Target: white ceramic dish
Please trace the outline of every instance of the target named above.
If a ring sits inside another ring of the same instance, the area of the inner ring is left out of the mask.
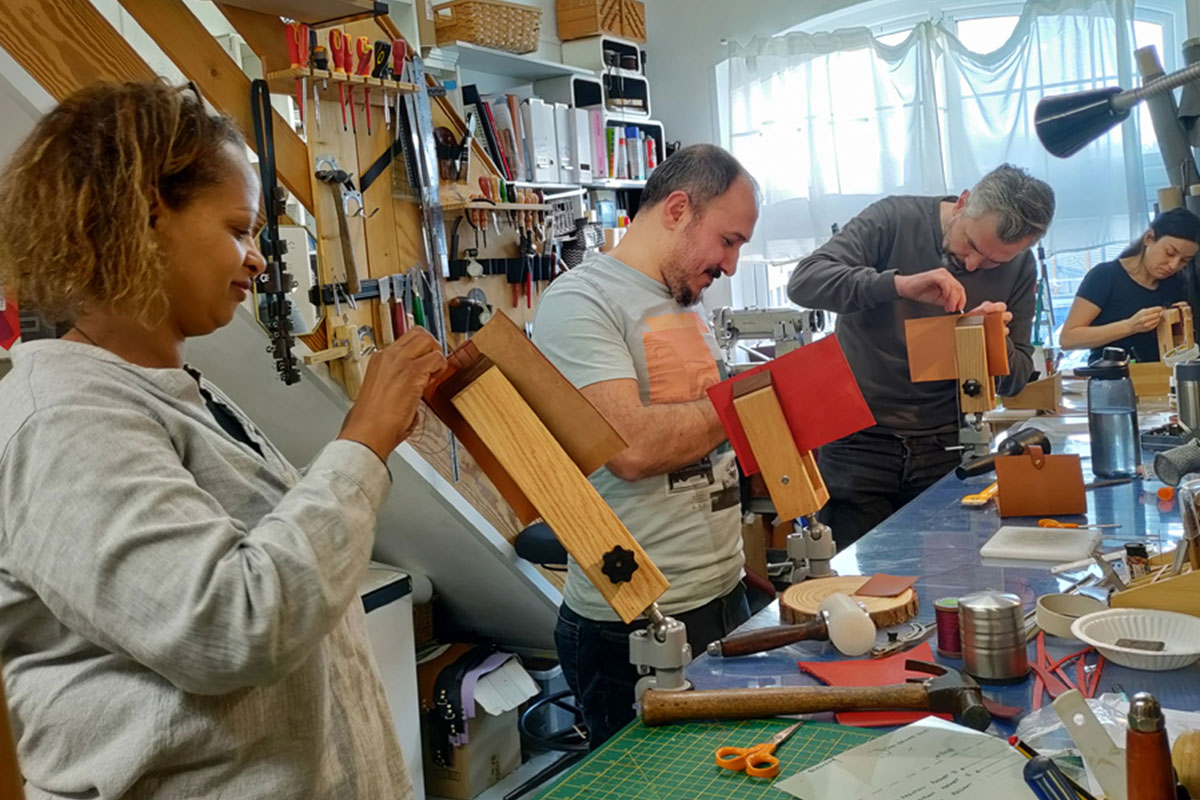
[[[1160,610],[1119,608],[1102,611],[1080,617],[1070,626],[1073,637],[1097,648],[1110,662],[1141,670],[1164,671],[1185,667],[1200,659],[1200,617]],[[1116,646],[1116,641],[1122,638],[1165,642],[1164,650],[1155,651]]]

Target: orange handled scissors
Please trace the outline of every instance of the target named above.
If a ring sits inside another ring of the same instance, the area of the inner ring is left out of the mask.
[[[780,761],[772,754],[776,748],[796,731],[804,723],[801,721],[784,728],[765,742],[745,748],[731,747],[727,746],[719,748],[714,752],[717,765],[732,771],[744,771],[747,775],[764,778],[772,778],[779,774]]]

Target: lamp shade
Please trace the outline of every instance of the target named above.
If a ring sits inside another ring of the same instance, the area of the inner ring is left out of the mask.
[[[1118,87],[1108,87],[1103,89],[1089,90],[1060,96],[1046,97],[1039,101],[1035,113],[1035,125],[1038,137],[1047,151],[1060,158],[1069,157],[1129,117],[1129,110],[1116,110],[1111,99],[1123,91]]]

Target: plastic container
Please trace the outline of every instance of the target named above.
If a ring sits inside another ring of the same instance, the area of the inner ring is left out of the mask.
[[[1092,471],[1095,476],[1103,478],[1137,477],[1141,453],[1135,394],[1125,351],[1120,348],[1105,348],[1101,359],[1085,367],[1076,369],[1076,374],[1088,377],[1088,408]]]

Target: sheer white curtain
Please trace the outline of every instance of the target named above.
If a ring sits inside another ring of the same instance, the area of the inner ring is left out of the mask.
[[[1066,161],[1049,156],[1037,140],[1033,124],[1034,107],[1042,95],[1115,84],[1127,87],[1135,85],[1133,0],[1036,0],[1026,3],[1007,42],[988,54],[973,53],[954,36],[953,23],[921,21],[904,37],[876,37],[865,27],[822,34],[792,33],[733,46],[717,77],[728,90],[721,117],[726,144],[761,182],[765,203],[755,238],[743,251],[741,280],[735,279],[734,302],[743,305],[775,305],[787,302],[782,290],[793,263],[829,237],[832,224],[841,224],[874,200],[890,194],[958,194],[999,162],[1016,162],[1055,186],[1059,212],[1046,240],[1047,250],[1062,252],[1123,245],[1144,228],[1149,208],[1143,173],[1143,150],[1135,118]],[[1075,286],[1062,286],[1054,293],[1073,292]]]

